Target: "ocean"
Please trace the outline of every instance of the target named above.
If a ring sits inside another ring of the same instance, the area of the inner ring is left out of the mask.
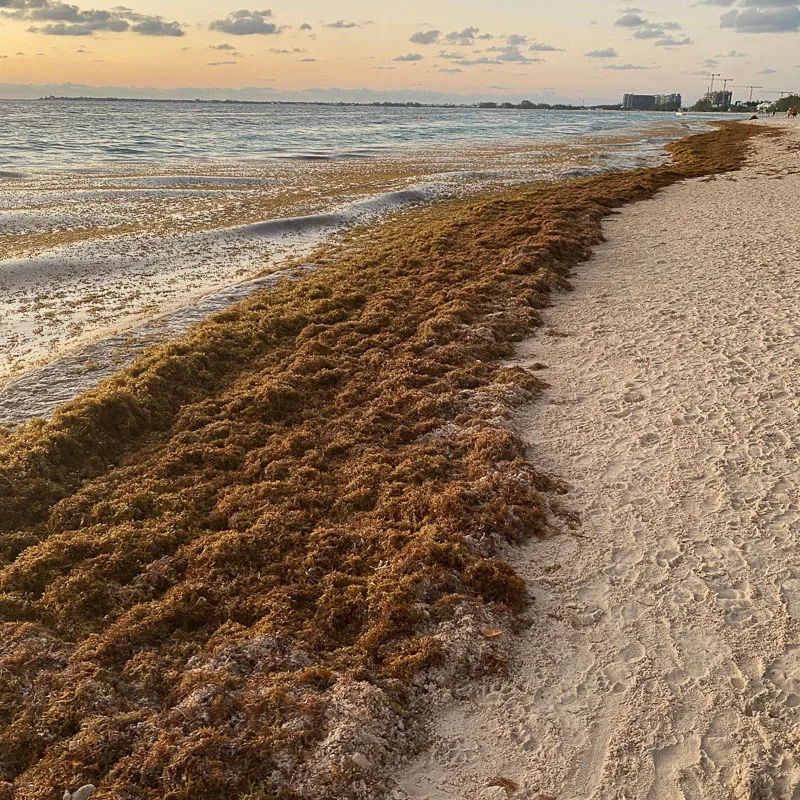
[[[78,171],[152,164],[175,165],[196,162],[248,163],[280,158],[371,158],[392,152],[476,143],[541,140],[552,141],[603,133],[626,132],[649,123],[662,123],[669,115],[620,112],[538,111],[509,109],[415,108],[279,104],[41,100],[31,101],[0,101],[0,169],[6,171]]]
[[[372,224],[406,206],[526,183],[555,180],[656,164],[665,159],[663,144],[704,129],[710,117],[611,112],[568,112],[497,109],[369,107],[306,105],[41,100],[0,102],[0,340],[0,425],[16,425],[34,416],[47,416],[53,408],[130,361],[143,347],[157,343],[264,285],[259,275],[283,271],[288,261],[299,264],[316,246],[356,224]]]

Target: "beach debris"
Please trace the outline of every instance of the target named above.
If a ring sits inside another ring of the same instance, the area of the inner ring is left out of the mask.
[[[487,797],[501,797],[505,798],[510,796],[514,793],[519,790],[520,786],[518,783],[508,778],[498,777],[490,782],[488,785],[488,789],[500,790],[495,792],[495,794],[487,795]]]
[[[86,784],[77,789],[73,794],[69,790],[65,790],[61,800],[88,800],[96,791],[96,786],[92,784]]]
[[[364,754],[360,752],[354,752],[350,757],[351,761],[361,770],[366,772],[370,770],[372,765],[368,758]]]

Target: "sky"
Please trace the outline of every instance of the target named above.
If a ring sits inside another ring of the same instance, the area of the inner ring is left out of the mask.
[[[55,0],[0,0],[0,97],[36,97],[47,94],[314,100],[419,100],[427,102],[473,102],[477,100],[530,100],[619,103],[622,93],[682,93],[687,104],[707,90],[713,72],[716,87],[728,78],[737,98],[747,99],[754,84],[754,98],[774,99],[779,91],[800,91],[800,6],[792,0],[673,0],[634,8],[599,0],[408,0],[398,3],[379,3],[374,0],[295,0],[258,8],[240,6],[241,0],[130,0],[131,6],[95,0],[76,5]]]

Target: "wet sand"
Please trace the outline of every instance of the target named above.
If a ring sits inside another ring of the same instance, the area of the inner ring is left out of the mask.
[[[607,241],[574,277],[574,292],[558,298],[545,317],[550,336],[539,335],[519,346],[519,364],[545,363],[549,389],[515,419],[535,465],[564,480],[569,488],[552,520],[553,538],[504,554],[527,580],[533,599],[531,628],[514,643],[509,678],[484,685],[437,715],[431,747],[400,776],[396,797],[435,800],[518,798],[789,798],[800,792],[800,504],[798,396],[800,205],[799,126],[792,126],[787,139],[759,141],[749,166],[739,173],[681,183],[605,222]]]

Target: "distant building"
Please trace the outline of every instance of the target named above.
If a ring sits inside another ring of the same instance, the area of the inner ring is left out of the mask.
[[[730,108],[732,101],[732,91],[714,91],[706,93],[705,99],[713,109],[717,110],[726,111]]]
[[[677,111],[682,107],[682,97],[680,93],[673,93],[669,94],[655,95],[655,104],[656,110]]]
[[[623,98],[623,109],[650,111],[656,110],[673,111],[680,109],[682,104],[682,98],[680,94],[676,93],[671,94],[649,95],[625,94]]]
[[[642,110],[647,111],[655,109],[656,103],[656,97],[653,95],[647,95],[625,94],[623,98],[623,109]]]

